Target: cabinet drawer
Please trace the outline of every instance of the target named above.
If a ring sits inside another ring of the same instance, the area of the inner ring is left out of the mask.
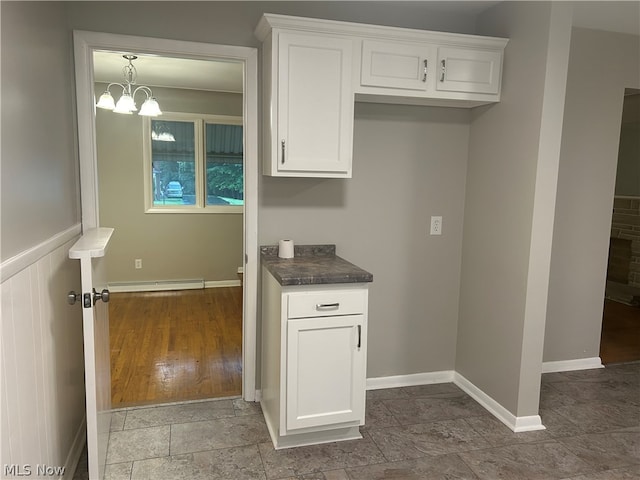
[[[288,318],[295,318],[318,317],[336,315],[360,314],[365,312],[366,302],[366,291],[359,290],[347,291],[335,290],[337,291],[329,291],[297,293],[292,293],[288,294]]]

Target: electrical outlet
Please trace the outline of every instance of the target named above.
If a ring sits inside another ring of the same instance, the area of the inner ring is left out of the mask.
[[[142,259],[135,259],[134,263],[135,269],[142,269]]]
[[[430,235],[441,235],[442,233],[442,216],[431,216],[430,233]]]

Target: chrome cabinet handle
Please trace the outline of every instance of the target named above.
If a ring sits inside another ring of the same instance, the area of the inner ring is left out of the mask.
[[[359,325],[357,326],[358,332],[358,339],[357,348],[360,349],[361,347],[361,332],[362,328],[361,325]]]
[[[284,164],[285,162],[285,139],[281,140],[281,163]]]
[[[442,60],[441,61],[441,76],[440,81],[443,82],[444,82],[445,77],[446,65],[446,60],[444,59]]]
[[[316,310],[320,311],[325,310],[333,310],[338,309],[340,305],[339,302],[335,302],[337,303],[323,304],[316,304]]]
[[[427,77],[428,61],[426,58],[424,61],[424,65],[422,82],[425,83],[426,83]]]

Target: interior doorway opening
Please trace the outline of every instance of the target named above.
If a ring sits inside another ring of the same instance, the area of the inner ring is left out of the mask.
[[[96,108],[96,143],[99,210],[99,223],[116,229],[107,263],[107,275],[111,293],[110,320],[112,404],[113,408],[240,395],[242,391],[242,287],[237,273],[243,271],[244,244],[243,63],[238,61],[185,59],[133,52],[95,51],[93,55],[95,94],[115,98],[128,90],[147,89],[163,111],[160,116],[121,115],[111,108]],[[119,71],[124,63],[128,69],[135,68],[136,86],[128,86]],[[138,104],[145,98],[139,94]]]
[[[613,205],[609,254],[603,316],[600,356],[605,365],[640,360],[640,161],[640,89],[626,89],[622,117],[615,194]]]

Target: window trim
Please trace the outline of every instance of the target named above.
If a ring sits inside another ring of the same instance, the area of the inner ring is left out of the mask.
[[[175,112],[163,112],[163,116],[152,119],[174,121],[193,122],[195,139],[195,167],[196,201],[194,205],[176,206],[167,207],[154,205],[153,196],[152,175],[149,174],[152,168],[152,158],[151,117],[143,117],[143,170],[144,198],[144,212],[152,214],[160,213],[203,214],[243,214],[245,205],[206,205],[206,158],[204,144],[204,135],[206,124],[213,124],[244,125],[242,116],[234,116]],[[243,153],[243,191],[246,187],[246,175],[245,170],[246,162]],[[245,132],[243,127],[243,137]]]

